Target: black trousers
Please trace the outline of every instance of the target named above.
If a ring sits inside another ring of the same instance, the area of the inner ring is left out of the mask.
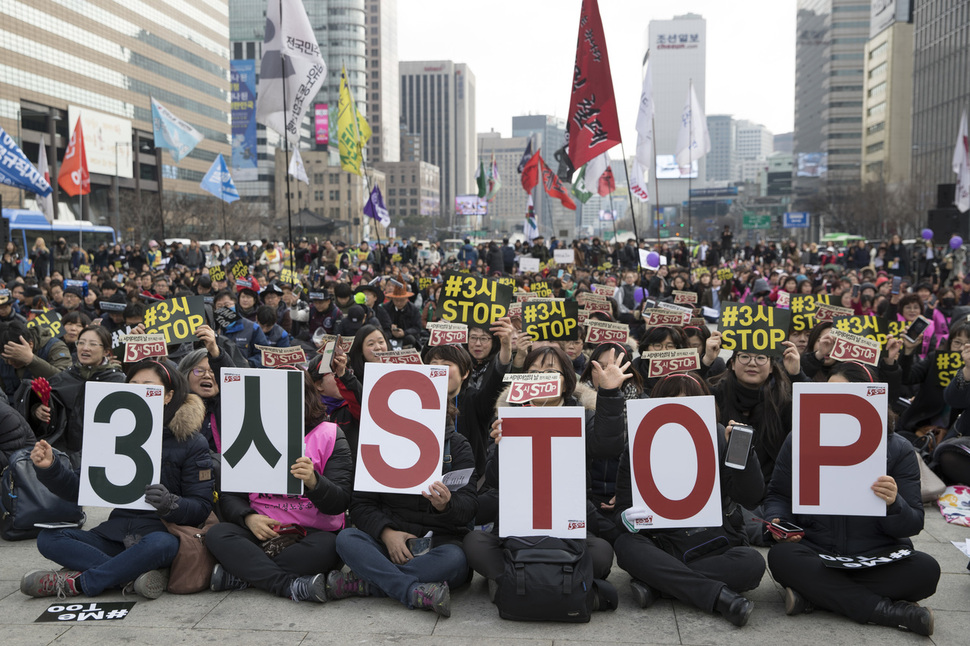
[[[624,533],[615,540],[614,545],[618,565],[632,576],[667,595],[706,611],[713,611],[720,591],[726,586],[737,593],[755,588],[759,585],[765,570],[765,561],[757,551],[749,547],[732,547],[723,553],[702,557],[685,564],[681,559],[666,552],[647,536],[637,533]]]
[[[504,571],[505,565],[504,553],[502,547],[503,539],[496,534],[480,531],[472,531],[465,537],[463,547],[465,552],[468,565],[481,575],[491,580],[498,578]],[[611,569],[613,561],[613,551],[608,542],[601,538],[589,535],[586,540],[587,549],[592,557],[593,567],[593,577],[597,579],[606,579]]]
[[[809,546],[796,543],[779,543],[770,548],[768,562],[774,579],[783,586],[792,588],[815,606],[846,616],[860,623],[866,623],[871,617],[878,602],[885,597],[895,600],[918,601],[934,594],[940,577],[940,567],[933,557],[921,552],[914,552],[912,556],[896,562],[865,569],[848,571],[826,567],[816,551]]]
[[[288,597],[291,583],[300,576],[328,573],[340,562],[336,550],[336,532],[310,530],[301,541],[285,549],[274,559],[267,556],[260,546],[260,541],[247,529],[232,523],[222,522],[211,528],[206,535],[206,546],[228,572],[254,586],[282,597]]]

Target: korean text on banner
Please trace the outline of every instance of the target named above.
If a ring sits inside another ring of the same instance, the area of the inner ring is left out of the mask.
[[[161,386],[108,383],[92,381],[86,385],[84,395],[83,441],[78,504],[125,509],[154,510],[144,499],[146,486],[160,482],[162,455],[164,392]]]
[[[714,396],[685,398],[663,398],[628,401],[627,412],[634,526],[640,529],[720,526],[722,522],[717,431]],[[680,460],[669,460],[670,455],[682,456]]]
[[[499,408],[499,416],[502,421],[502,440],[499,444],[499,499],[500,533],[501,537],[546,535],[562,538],[586,538],[586,503],[585,478],[575,476],[586,471],[585,412],[582,407],[518,407],[514,408]]]
[[[232,136],[231,164],[236,181],[255,181],[258,177],[257,158],[257,124],[255,118],[256,84],[256,61],[251,59],[230,61],[231,90],[232,102],[231,106]]]
[[[205,322],[204,310],[205,304],[202,296],[191,296],[170,299],[154,304],[145,311],[144,324],[146,334],[163,334],[167,344],[198,340],[194,332]]]
[[[792,453],[792,511],[797,514],[868,516],[885,516],[887,512],[885,501],[877,497],[870,488],[877,478],[886,473],[888,386],[884,383],[795,383],[793,387],[793,430],[790,438]]]
[[[543,340],[569,340],[578,338],[578,315],[579,305],[574,301],[552,300],[539,300],[526,301],[522,306],[522,331],[530,336],[534,341]]]
[[[471,327],[488,328],[499,318],[507,316],[509,304],[512,300],[513,288],[499,283],[492,279],[453,272],[445,272],[443,292],[440,297],[441,317],[446,321],[466,324]]]
[[[575,258],[574,250],[570,248],[571,249],[557,249],[553,251],[554,257],[554,262],[558,265],[567,265],[574,264]]]
[[[221,484],[223,491],[238,492],[254,492],[285,495],[302,495],[304,483],[290,473],[290,468],[304,452],[304,388],[302,372],[293,370],[273,370],[246,368],[224,368],[221,373],[222,410],[220,424],[222,459]]]
[[[354,489],[359,492],[379,492],[409,494],[420,494],[429,490],[430,485],[441,480],[447,405],[448,367],[374,363],[368,365],[364,378],[358,453]]]
[[[722,334],[723,349],[741,352],[770,355],[782,355],[785,349],[783,343],[787,340],[791,311],[766,306],[724,302],[722,306],[718,326]]]
[[[518,261],[520,273],[538,273],[540,270],[540,260],[536,258],[522,256]]]

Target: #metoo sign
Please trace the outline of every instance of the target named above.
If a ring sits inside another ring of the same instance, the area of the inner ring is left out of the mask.
[[[499,528],[501,537],[546,535],[561,538],[586,538],[586,499],[585,412],[582,407],[517,407],[498,409],[502,425],[502,438],[499,444]]]
[[[633,502],[633,509],[640,510],[634,523],[641,529],[721,526],[722,521],[717,432],[714,396],[684,398],[663,398],[627,401],[627,411]]]
[[[888,388],[885,383],[795,383],[793,387],[792,476],[792,508],[795,514],[886,516],[886,503],[874,495],[870,488],[877,478],[886,473]]]
[[[354,487],[356,491],[416,494],[428,491],[431,484],[441,480],[447,405],[448,367],[434,365],[388,364],[368,363],[364,375],[358,456]]]

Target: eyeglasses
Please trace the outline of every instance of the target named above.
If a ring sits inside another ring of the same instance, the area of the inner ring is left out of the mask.
[[[561,375],[565,374],[562,371],[553,369],[541,370],[543,369],[537,369],[533,370],[527,370],[528,374],[557,374]]]
[[[79,348],[99,348],[103,347],[103,344],[98,342],[82,341],[78,341],[75,345]]]
[[[760,354],[738,354],[736,357],[737,362],[743,365],[747,365],[753,362],[757,366],[765,366],[768,362],[768,356]]]
[[[208,369],[199,367],[197,367],[192,370],[192,374],[197,377],[202,377],[207,374],[214,376],[214,372],[212,369]]]
[[[960,351],[970,343],[970,341],[956,340],[952,340],[950,344],[950,351]]]
[[[482,344],[491,343],[491,337],[483,335],[468,336],[468,344],[474,344],[478,343]]]
[[[648,350],[651,351],[674,350],[677,349],[676,345],[672,342],[666,342],[664,343],[656,343],[648,345]]]

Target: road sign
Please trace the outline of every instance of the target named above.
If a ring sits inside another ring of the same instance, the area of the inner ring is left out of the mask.
[[[771,215],[762,215],[746,214],[743,215],[742,226],[743,229],[771,229]]]
[[[785,212],[783,218],[783,228],[809,228],[809,212]]]

